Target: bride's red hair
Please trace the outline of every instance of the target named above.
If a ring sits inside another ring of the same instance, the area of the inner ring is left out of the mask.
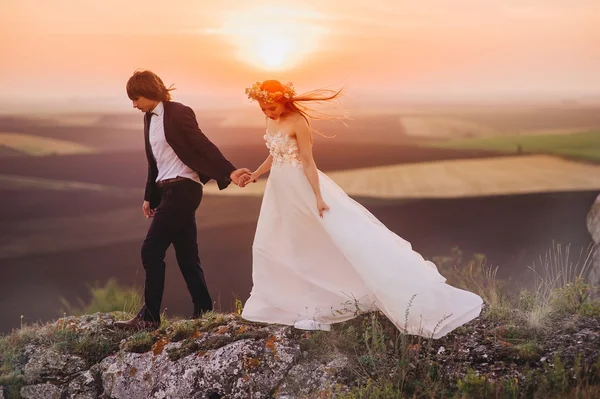
[[[300,95],[295,95],[287,97],[283,94],[293,92],[291,84],[287,86],[276,80],[264,80],[259,87],[260,91],[265,91],[272,95],[272,100],[283,103],[286,108],[291,111],[298,112],[306,121],[310,128],[310,120],[340,120],[347,119],[346,115],[340,117],[324,112],[314,110],[303,103],[324,103],[338,99],[343,95],[344,87],[336,91],[328,89],[318,89],[307,92]]]

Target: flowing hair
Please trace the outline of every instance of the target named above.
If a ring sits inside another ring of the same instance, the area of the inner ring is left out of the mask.
[[[326,104],[343,96],[345,86],[338,90],[324,89],[317,89],[299,95],[295,95],[295,91],[291,83],[284,85],[280,82],[276,80],[267,80],[253,87],[253,90],[248,88],[249,97],[258,100],[262,100],[269,99],[273,101],[283,102],[285,107],[290,111],[299,113],[306,121],[310,130],[326,138],[332,138],[336,136],[325,136],[311,126],[310,120],[332,120],[341,121],[345,124],[344,119],[350,119],[346,111],[342,116],[337,116],[330,113],[316,110],[304,104],[306,103]]]
[[[306,121],[310,129],[320,135],[327,138],[332,138],[336,136],[325,136],[310,125],[310,120],[330,120],[341,121],[346,125],[344,120],[349,119],[347,112],[344,112],[343,116],[337,116],[327,112],[315,110],[302,103],[309,103],[324,104],[334,100],[338,100],[343,94],[345,87],[343,87],[336,91],[328,89],[316,89],[291,98],[290,100],[285,103],[286,107],[300,114]]]

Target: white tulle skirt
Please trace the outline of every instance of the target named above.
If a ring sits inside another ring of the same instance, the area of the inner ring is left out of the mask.
[[[265,190],[253,246],[253,286],[250,297],[244,306],[242,317],[252,321],[293,325],[299,328],[328,330],[330,324],[348,320],[360,313],[379,309],[400,329],[410,334],[439,338],[480,315],[483,301],[478,295],[449,285],[434,265],[412,249],[411,244],[387,228],[366,209],[343,192],[334,182],[320,171],[319,176],[322,196],[331,209],[321,219],[317,211],[315,195],[302,168],[285,164],[273,165]]]

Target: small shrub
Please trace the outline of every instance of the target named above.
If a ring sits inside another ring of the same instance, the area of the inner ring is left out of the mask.
[[[34,326],[24,326],[24,327],[14,331],[9,335],[0,337],[0,374],[10,374],[19,368],[22,362],[22,353],[26,345],[27,345],[33,342],[37,339],[38,327]]]
[[[588,301],[582,304],[579,310],[579,314],[586,317],[600,318],[600,300],[597,300],[593,301]]]
[[[485,313],[483,315],[485,318],[491,321],[502,322],[508,322],[512,321],[513,315],[511,312],[511,306],[507,303],[501,303],[494,306],[488,306]]]
[[[399,388],[392,382],[388,380],[373,380],[369,379],[365,383],[351,389],[347,392],[338,394],[336,397],[340,399],[401,399],[404,397]]]
[[[566,392],[569,386],[569,378],[563,362],[561,360],[559,356],[555,355],[553,359],[552,365],[547,364],[545,365],[546,383],[546,388],[549,393],[562,393]]]
[[[489,398],[495,390],[494,383],[487,380],[485,376],[479,376],[472,369],[468,369],[466,376],[457,382],[457,386],[459,393],[469,398]]]
[[[238,315],[241,315],[243,311],[243,303],[240,299],[236,298],[235,297],[233,309],[234,307],[234,313]]]
[[[534,308],[536,304],[536,298],[535,294],[530,291],[526,290],[524,290],[519,293],[518,309],[524,312],[531,312]]]
[[[589,304],[586,306],[588,313],[594,306],[594,304],[590,305],[588,300],[591,290],[591,286],[581,276],[577,276],[574,281],[567,283],[565,286],[555,289],[552,295],[551,304],[553,310],[559,313],[568,314],[573,314],[580,313],[585,304]]]
[[[144,353],[149,351],[152,347],[156,340],[156,337],[151,333],[146,331],[142,331],[135,334],[130,337],[123,345],[123,349],[129,352],[136,353]]]
[[[514,349],[518,358],[526,361],[532,361],[540,359],[541,348],[536,342],[530,341],[521,344],[515,345]]]
[[[75,315],[92,314],[98,312],[107,313],[115,311],[121,311],[129,314],[137,312],[143,303],[142,296],[138,290],[134,288],[130,288],[119,285],[115,279],[109,279],[104,286],[88,286],[90,293],[90,301],[86,303],[78,297],[78,306],[73,305],[64,298],[60,299],[64,307],[60,312],[61,317],[64,314]]]
[[[24,385],[24,377],[21,371],[18,371],[6,373],[0,372],[0,386],[6,387],[6,393],[8,398],[19,398],[21,389]]]
[[[201,319],[199,319],[200,324],[198,327],[198,331],[205,332],[209,331],[215,328],[227,323],[227,318],[222,314],[215,312],[206,312]]]
[[[196,330],[196,323],[190,320],[187,320],[175,323],[170,326],[172,331],[172,335],[171,340],[173,342],[177,342],[193,336]]]

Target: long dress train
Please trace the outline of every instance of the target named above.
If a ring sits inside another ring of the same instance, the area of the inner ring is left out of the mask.
[[[364,207],[349,196],[322,172],[318,171],[322,196],[331,209],[320,218],[316,206],[315,196],[303,169],[296,140],[285,133],[270,134],[265,135],[266,144],[274,160],[264,193],[253,245],[253,286],[250,297],[243,307],[242,318],[253,321],[294,325],[299,328],[328,330],[330,324],[348,320],[365,311],[380,310],[400,329],[410,334],[439,338],[460,326],[479,316],[483,302],[479,295],[448,285],[434,264],[413,250],[411,244],[387,228]]]

